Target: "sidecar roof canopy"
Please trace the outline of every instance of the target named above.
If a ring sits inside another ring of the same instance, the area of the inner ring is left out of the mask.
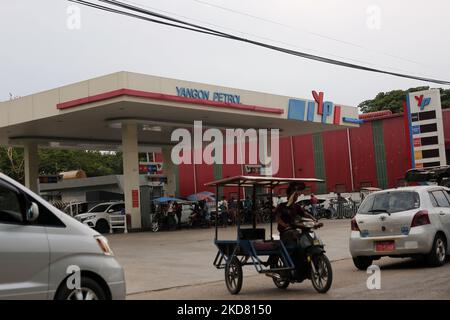
[[[311,178],[286,178],[276,177],[254,176],[245,176],[241,175],[239,176],[229,177],[210,182],[205,184],[205,186],[211,186],[234,187],[239,186],[243,187],[262,186],[273,186],[284,185],[288,184],[292,182],[299,182],[310,183],[325,182],[321,179]]]

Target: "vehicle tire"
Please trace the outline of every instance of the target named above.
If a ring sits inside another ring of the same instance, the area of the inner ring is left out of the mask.
[[[100,233],[109,233],[110,231],[110,227],[108,222],[104,219],[99,219],[101,220],[98,220],[95,226],[95,230],[96,230]]]
[[[152,222],[151,226],[152,232],[158,232],[159,230],[159,223],[157,222]]]
[[[280,289],[287,289],[290,284],[290,281],[288,280],[283,280],[278,278],[272,277],[272,279],[276,287]],[[280,258],[275,256],[270,264],[271,269],[272,268],[278,268],[283,267],[283,264]]]
[[[362,270],[366,271],[368,267],[372,265],[373,261],[373,258],[369,257],[359,256],[357,257],[353,257],[353,262],[356,268],[360,269],[358,270]]]
[[[98,284],[98,282],[88,277],[83,277],[82,275],[81,280],[81,285],[80,289],[68,289],[66,283],[63,283],[58,291],[55,296],[55,300],[107,300],[107,295],[101,285]]]
[[[329,260],[325,254],[321,254],[312,257],[311,262],[311,279],[313,286],[317,292],[322,293],[326,293],[330,288],[332,284],[333,276],[331,264]]]
[[[227,288],[230,293],[234,295],[239,293],[242,287],[243,279],[243,273],[241,264],[237,258],[238,257],[233,257],[231,260],[226,263],[225,270],[225,281]]]
[[[447,248],[446,240],[445,239],[442,235],[438,234],[435,237],[432,248],[429,254],[427,254],[425,258],[426,260],[427,265],[431,267],[438,267],[444,265],[445,263]]]

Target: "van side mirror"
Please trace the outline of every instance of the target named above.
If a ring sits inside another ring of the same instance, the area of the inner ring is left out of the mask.
[[[27,217],[26,215],[27,222],[34,222],[38,219],[39,215],[39,209],[38,205],[34,202],[32,202],[27,212]]]

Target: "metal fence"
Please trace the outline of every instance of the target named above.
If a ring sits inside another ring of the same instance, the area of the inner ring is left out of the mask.
[[[339,202],[336,200],[330,202],[330,206],[329,209],[331,212],[331,218],[336,219],[348,219],[353,218],[356,214],[358,210],[360,203],[355,201]]]

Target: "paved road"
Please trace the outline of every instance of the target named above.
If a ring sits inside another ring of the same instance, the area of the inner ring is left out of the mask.
[[[240,300],[244,299],[271,300],[280,299],[284,300],[297,299],[305,300],[310,299],[381,299],[385,300],[398,299],[450,299],[450,262],[440,268],[433,269],[424,267],[421,262],[408,259],[393,259],[385,258],[376,263],[381,266],[381,290],[367,290],[366,282],[369,275],[365,272],[356,270],[350,258],[333,262],[334,281],[331,290],[326,294],[319,294],[314,291],[311,282],[307,281],[300,284],[291,285],[286,291],[275,288],[271,279],[263,275],[251,275],[244,278],[244,283],[241,293],[235,296],[230,295],[226,289],[223,279],[209,283],[168,289],[128,295],[128,299],[235,299]]]
[[[214,228],[208,229],[181,230],[155,233],[150,232],[121,234],[116,234],[108,236],[111,246],[115,253],[118,261],[124,266],[127,285],[127,293],[132,293],[169,288],[180,286],[207,283],[223,279],[223,270],[218,270],[211,265],[218,249],[213,245],[214,233]],[[348,247],[349,220],[333,220],[325,222],[325,226],[318,231],[327,245],[328,255],[332,261],[350,257]],[[236,233],[235,228],[219,228],[219,239],[236,239]],[[270,234],[269,226],[265,224],[267,236]]]
[[[381,290],[368,290],[366,284],[368,274],[355,268],[350,257],[348,246],[349,220],[346,221],[325,221],[325,227],[318,231],[327,246],[327,254],[332,262],[334,277],[332,289],[325,295],[317,294],[309,281],[292,285],[286,290],[278,290],[273,284],[271,279],[263,275],[259,275],[250,267],[246,267],[243,288],[239,295],[231,297],[225,287],[223,270],[217,270],[211,265],[217,249],[212,244],[214,229],[183,230],[170,232],[118,234],[109,236],[111,245],[125,270],[128,299],[450,299],[450,262],[440,268],[427,268],[419,261],[408,259],[396,259],[384,258],[376,262],[381,268]],[[235,229],[220,229],[220,238],[235,238]]]

